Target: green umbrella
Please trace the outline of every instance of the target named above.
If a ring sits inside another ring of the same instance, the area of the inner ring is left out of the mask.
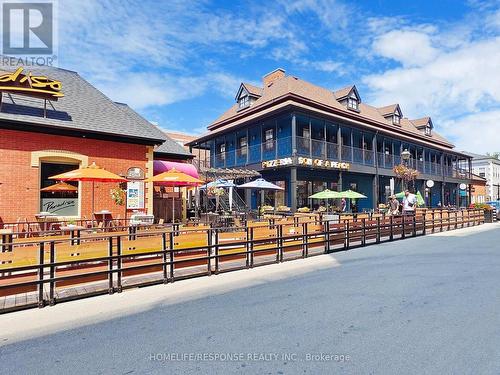
[[[417,191],[416,195],[415,193],[417,200],[417,205],[420,206],[425,206],[425,201],[422,196],[420,192],[421,191]],[[396,194],[395,193],[395,197],[399,199],[403,199],[405,195],[405,192],[401,192]]]
[[[348,190],[340,192],[338,197],[341,198],[357,199],[362,198],[367,198],[366,196],[360,193],[351,190]]]
[[[332,191],[328,189],[325,189],[325,190],[314,194],[308,197],[311,199],[332,199],[341,198],[340,193],[336,191]]]

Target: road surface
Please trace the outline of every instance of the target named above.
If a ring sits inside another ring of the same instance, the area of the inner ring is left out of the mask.
[[[0,373],[7,374],[331,374],[339,373],[356,374],[500,374],[500,223],[481,226],[389,243],[328,255],[220,275],[184,281],[56,305],[51,308],[29,310],[0,316]]]

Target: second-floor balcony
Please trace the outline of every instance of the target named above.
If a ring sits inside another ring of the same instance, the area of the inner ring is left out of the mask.
[[[357,165],[362,165],[386,169],[390,169],[402,163],[401,156],[388,153],[383,153],[368,149],[364,149],[315,139],[296,137],[297,156],[348,162]],[[251,164],[255,164],[265,161],[292,156],[292,137],[286,137],[275,140],[270,140],[221,153],[217,153],[212,157],[213,167],[220,168],[240,167]],[[411,158],[405,162],[408,166],[417,170],[422,174],[465,179],[470,176],[468,172],[449,165],[442,165],[437,162]]]

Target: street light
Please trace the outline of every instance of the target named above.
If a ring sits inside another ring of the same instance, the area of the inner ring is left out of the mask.
[[[403,160],[405,163],[406,165],[409,160],[411,156],[411,154],[406,148],[405,150],[401,152],[401,156]]]

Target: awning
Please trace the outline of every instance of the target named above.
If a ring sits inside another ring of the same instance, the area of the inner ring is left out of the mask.
[[[196,168],[194,165],[187,163],[174,162],[168,161],[154,160],[153,165],[153,174],[156,175],[174,169],[178,171],[186,174],[195,178],[199,178],[199,176]]]

